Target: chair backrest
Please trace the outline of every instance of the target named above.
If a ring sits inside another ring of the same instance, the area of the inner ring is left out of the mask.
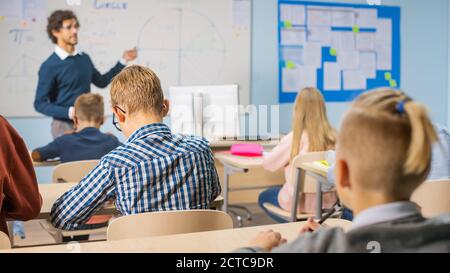
[[[292,165],[291,177],[293,182],[296,182],[297,178],[296,173],[296,169],[300,168],[301,163],[316,161],[325,159],[325,151],[322,152],[312,152],[299,155],[294,158]],[[303,183],[303,187],[298,190],[301,192],[317,192],[316,180],[312,177],[306,176],[305,178],[305,182]]]
[[[0,231],[0,249],[11,249],[11,245],[10,238],[4,233]]]
[[[411,200],[417,203],[421,207],[423,216],[431,218],[438,215],[446,213],[450,213],[450,180],[435,180],[433,181],[427,181],[422,184],[412,195]]]
[[[56,166],[53,171],[52,180],[53,183],[69,182],[74,183],[80,182],[85,176],[99,164],[99,160],[88,160],[84,161],[77,161],[65,163],[60,164]]]
[[[138,214],[123,216],[112,221],[109,225],[107,232],[107,240],[117,240],[175,234],[208,231],[223,229],[229,229],[233,228],[233,223],[231,217],[227,214],[221,211],[211,210],[183,210],[179,211],[169,211],[142,213]]]

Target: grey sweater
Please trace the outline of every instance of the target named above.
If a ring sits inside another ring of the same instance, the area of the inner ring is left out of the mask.
[[[409,253],[414,252],[439,252],[450,253],[450,214],[444,215],[431,219],[425,219],[419,214],[392,221],[356,228],[345,232],[340,228],[319,229],[315,232],[300,236],[295,240],[272,250],[273,253],[380,253],[405,252]],[[238,253],[259,252],[263,252],[263,249],[253,248],[242,248],[234,251]]]

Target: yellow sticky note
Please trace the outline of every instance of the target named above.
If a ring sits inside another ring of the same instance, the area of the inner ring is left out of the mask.
[[[353,29],[354,34],[355,33],[359,33],[360,31],[360,30],[359,26],[354,26]]]
[[[296,67],[295,63],[291,61],[287,61],[286,64],[286,68],[290,69],[294,69]]]
[[[290,21],[284,21],[284,27],[287,28],[292,28],[293,26],[292,22]]]
[[[328,161],[324,160],[321,160],[318,162],[325,166],[330,167],[330,163],[329,165]]]
[[[4,20],[6,18],[4,16],[0,16],[0,22]]]
[[[390,82],[390,87],[395,88],[397,87],[397,81],[393,79],[391,79]]]
[[[337,56],[337,50],[333,48],[331,48],[329,52],[331,56]]]
[[[390,81],[392,79],[392,75],[391,72],[385,72],[384,76],[385,78],[385,80]]]

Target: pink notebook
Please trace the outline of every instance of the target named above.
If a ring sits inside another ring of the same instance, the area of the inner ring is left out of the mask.
[[[261,145],[257,144],[233,144],[231,147],[231,154],[234,155],[242,156],[255,157],[262,156],[263,154],[263,148]]]

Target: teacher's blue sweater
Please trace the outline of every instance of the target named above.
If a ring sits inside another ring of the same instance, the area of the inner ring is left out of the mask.
[[[69,121],[68,111],[70,107],[74,105],[75,100],[82,94],[90,92],[90,84],[92,83],[96,86],[102,88],[108,86],[114,76],[118,74],[124,67],[119,61],[110,71],[103,75],[95,68],[89,56],[84,53],[70,56],[62,61],[55,52],[41,65],[39,72],[39,80],[34,105],[35,109],[39,112],[58,120],[64,120]]]

